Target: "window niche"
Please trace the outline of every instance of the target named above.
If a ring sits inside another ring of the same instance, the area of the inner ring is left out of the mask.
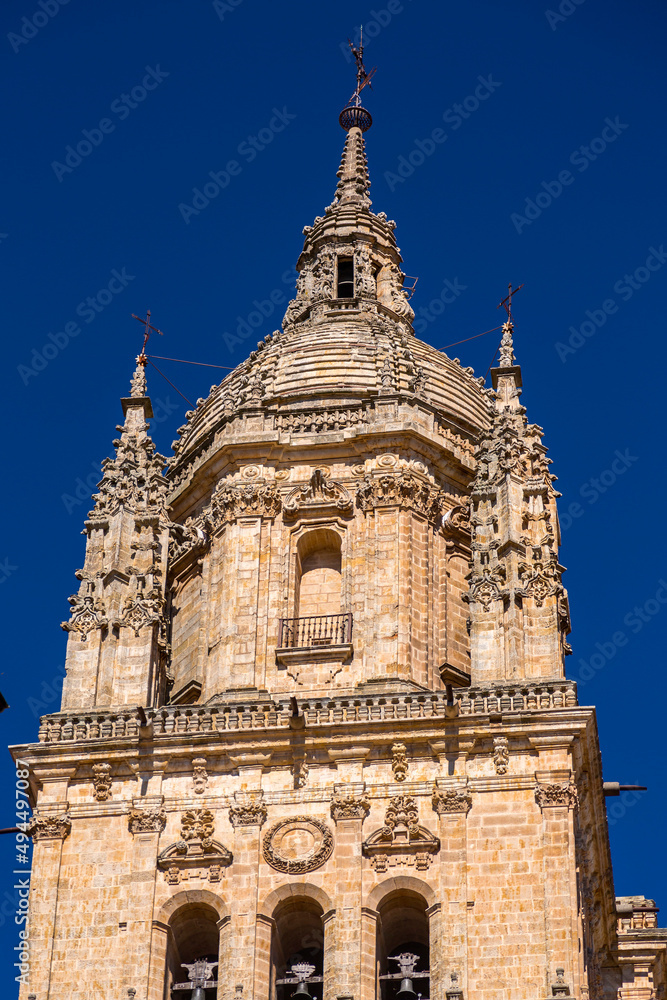
[[[320,529],[308,532],[300,538],[297,544],[296,559],[295,599],[294,604],[296,619],[317,615],[338,615],[341,611],[342,580],[341,575],[342,562],[341,539],[338,533],[329,529]]]

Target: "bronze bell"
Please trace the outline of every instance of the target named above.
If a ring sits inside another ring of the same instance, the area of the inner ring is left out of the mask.
[[[300,981],[297,986],[296,990],[292,995],[292,997],[301,998],[308,998],[308,1000],[312,1000],[311,996],[308,992],[306,984],[304,981]]]
[[[401,979],[400,989],[396,995],[397,1000],[414,1000],[417,995],[413,989],[412,980],[408,978]]]
[[[205,1000],[205,990],[200,986],[196,986],[192,992],[191,996],[191,1000]]]

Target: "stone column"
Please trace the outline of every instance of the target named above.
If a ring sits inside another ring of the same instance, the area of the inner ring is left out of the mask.
[[[325,989],[324,1000],[333,1000],[333,996],[341,992],[361,998],[362,946],[362,860],[361,849],[363,821],[370,809],[370,803],[365,794],[364,785],[360,783],[355,785],[335,784],[331,805],[331,814],[336,824],[335,852],[334,857],[336,877],[336,897],[337,915],[335,941],[328,941],[325,933],[326,951],[333,953],[334,992],[330,993]]]
[[[437,881],[440,903],[437,914],[432,906],[429,916],[433,927],[431,934],[431,997],[444,997],[446,986],[450,984],[450,973],[457,973],[464,990],[467,989],[467,892],[466,865],[466,819],[472,804],[472,795],[459,778],[438,778],[433,793],[433,807],[439,818],[439,835],[441,843]]]
[[[166,813],[163,807],[164,798],[161,794],[133,800],[129,818],[129,830],[132,835],[131,872],[133,878],[128,910],[134,917],[127,921],[126,939],[127,943],[125,977],[127,981],[124,986],[135,988],[139,993],[146,989],[148,1000],[161,1000],[164,987],[167,936],[168,928],[152,919],[156,877],[163,877],[156,867],[159,838],[166,825]]]
[[[576,959],[576,940],[572,932],[572,910],[569,857],[573,840],[571,811],[577,806],[577,792],[570,771],[538,771],[535,775],[536,779],[535,796],[542,813],[542,835],[545,935],[545,954],[548,982],[556,981],[556,968],[564,969],[565,981],[573,983],[578,970]]]
[[[231,895],[230,901],[231,919],[229,939],[230,959],[228,970],[230,984],[243,985],[246,996],[265,997],[265,968],[260,970],[260,979],[256,982],[255,956],[257,951],[256,938],[263,925],[257,921],[258,884],[261,849],[261,827],[268,816],[260,787],[262,768],[270,759],[270,754],[245,754],[231,759],[239,768],[242,788],[234,793],[234,802],[230,807],[230,821],[235,830],[233,880],[230,887]]]

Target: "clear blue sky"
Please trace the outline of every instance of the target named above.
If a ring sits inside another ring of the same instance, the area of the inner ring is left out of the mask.
[[[281,305],[245,338],[253,313],[291,291],[289,273],[302,247],[301,231],[331,200],[344,135],[336,119],[355,83],[344,40],[365,23],[367,64],[379,66],[368,104],[376,122],[367,138],[374,208],[396,219],[407,274],[419,277],[414,299],[420,336],[440,348],[498,325],[507,282],[526,283],[515,302],[516,340],[529,419],[543,426],[563,497],[563,549],[574,622],[569,677],[587,676],[580,700],[598,705],[605,778],[650,786],[638,802],[609,800],[617,893],[654,895],[666,908],[663,704],[665,605],[660,580],[667,577],[661,520],[666,485],[663,457],[664,393],[652,378],[664,370],[667,221],[665,217],[664,42],[667,11],[659,0],[593,0],[556,2],[380,0],[376,3],[173,0],[71,0],[54,13],[55,1],[4,0],[0,54],[4,86],[0,259],[3,273],[4,537],[0,551],[5,653],[0,686],[12,706],[0,721],[9,743],[34,739],[40,712],[54,710],[67,637],[60,630],[83,558],[82,524],[101,461],[109,453],[140,340],[140,327],[129,315],[150,308],[165,337],[151,344],[155,353],[233,367],[281,320]],[[155,372],[149,373],[158,448],[168,454],[187,405]],[[219,371],[164,362],[163,370],[189,400],[206,396]],[[484,375],[499,338],[496,332],[448,351]],[[0,826],[12,825],[13,773],[6,756],[1,771],[5,794]],[[11,890],[12,850],[0,843],[0,900]],[[2,976],[6,976],[16,933],[4,923]],[[193,200],[206,184],[224,185],[207,204]]]

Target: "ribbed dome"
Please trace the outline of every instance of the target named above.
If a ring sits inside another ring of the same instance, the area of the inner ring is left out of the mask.
[[[296,296],[288,305],[281,329],[260,343],[256,351],[191,411],[176,443],[171,475],[177,482],[202,450],[209,451],[220,428],[236,421],[244,434],[249,427],[247,416],[255,412],[252,425],[261,438],[277,434],[283,444],[290,441],[284,434],[357,428],[372,422],[372,399],[392,397],[401,411],[400,422],[407,423],[420,419],[415,411],[429,412],[446,437],[450,432],[462,442],[461,447],[471,456],[473,443],[490,422],[489,398],[481,380],[442,353],[415,338],[412,327],[413,312],[400,267],[401,257],[394,235],[395,225],[384,213],[372,213],[364,140],[361,130],[355,126],[348,131],[333,202],[313,224],[304,228],[305,243],[297,264]]]

